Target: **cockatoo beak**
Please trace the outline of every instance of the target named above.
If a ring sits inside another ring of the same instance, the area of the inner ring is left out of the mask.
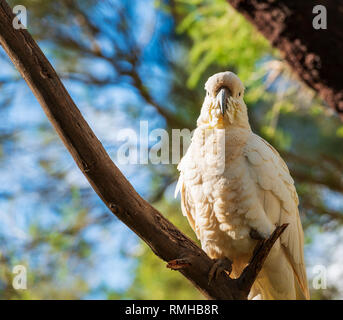
[[[228,106],[227,107],[228,102],[228,98],[230,94],[230,90],[226,87],[222,87],[219,92],[217,96],[219,97],[219,100],[221,112],[223,116],[224,116]]]

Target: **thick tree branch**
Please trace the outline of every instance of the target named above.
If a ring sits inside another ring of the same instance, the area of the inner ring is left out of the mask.
[[[343,38],[342,17],[343,3],[339,0],[324,0],[320,1],[312,0],[303,1],[295,0],[227,0],[230,4],[247,18],[271,43],[275,47],[279,49],[293,70],[307,85],[316,90],[319,94],[327,103],[332,108],[338,113],[343,121],[343,78],[341,70],[343,70],[343,59],[340,52],[343,52]],[[314,7],[320,4],[325,6],[327,10],[327,29],[314,30],[312,23],[315,15],[312,11]]]
[[[76,106],[51,65],[38,46],[26,30],[16,30],[12,27],[13,15],[11,10],[5,0],[0,0],[0,43],[35,95],[57,132],[79,167],[101,199],[114,214],[148,244],[155,254],[165,261],[186,257],[192,266],[179,271],[187,278],[207,297],[213,299],[246,299],[249,286],[255,279],[260,267],[276,239],[275,235],[260,248],[258,257],[258,263],[252,263],[247,270],[251,270],[249,278],[249,285],[241,289],[239,280],[233,280],[223,273],[209,284],[208,279],[208,273],[214,262],[195,243],[182,233],[139,195],[114,164]],[[277,228],[277,235],[281,234]]]

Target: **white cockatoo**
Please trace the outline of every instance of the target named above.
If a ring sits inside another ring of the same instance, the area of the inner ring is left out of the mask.
[[[303,232],[298,210],[298,196],[287,166],[278,153],[268,142],[252,132],[248,119],[247,108],[243,100],[244,86],[238,77],[233,72],[221,72],[210,77],[205,85],[206,95],[189,148],[178,166],[180,175],[176,190],[176,195],[180,190],[182,211],[201,242],[202,248],[214,261],[230,261],[231,266],[225,269],[232,271],[232,277],[238,277],[251,258],[258,239],[266,239],[271,235],[277,225],[290,224],[274,245],[265,262],[249,294],[249,299],[309,299],[309,294],[303,252],[304,241]]]

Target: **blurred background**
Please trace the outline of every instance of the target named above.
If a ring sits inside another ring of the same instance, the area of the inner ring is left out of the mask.
[[[22,0],[8,2],[12,5],[23,4],[28,10],[28,28],[59,74],[75,102],[115,162],[117,149],[122,143],[117,136],[118,130],[129,128],[138,132],[140,120],[149,120],[149,131],[162,127],[170,132],[172,128],[194,128],[204,96],[204,83],[209,76],[219,71],[230,70],[238,74],[247,87],[245,98],[253,130],[273,144],[288,164],[300,198],[300,210],[306,238],[305,253],[312,299],[343,299],[343,147],[343,124],[312,91],[297,80],[280,56],[252,26],[223,0],[177,0],[161,1],[122,0],[82,1]],[[111,214],[93,191],[60,141],[38,103],[1,48],[0,58],[0,299],[203,299],[200,293],[179,273],[166,269],[165,263],[158,259],[137,236]],[[173,197],[177,176],[176,165],[118,165],[139,193],[189,236],[195,237],[180,209],[179,199]],[[13,290],[13,267],[18,264],[26,266],[28,273],[27,290]],[[326,267],[327,289],[313,290],[312,280],[316,275],[317,264]]]

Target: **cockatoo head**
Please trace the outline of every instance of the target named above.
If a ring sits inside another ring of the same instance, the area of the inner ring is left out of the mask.
[[[246,106],[243,99],[244,93],[244,86],[240,79],[232,72],[227,71],[225,72],[217,73],[208,79],[205,85],[206,95],[204,103],[202,108],[200,117],[198,121],[208,124],[213,127],[234,124],[240,125],[240,122],[247,122],[247,113]]]

